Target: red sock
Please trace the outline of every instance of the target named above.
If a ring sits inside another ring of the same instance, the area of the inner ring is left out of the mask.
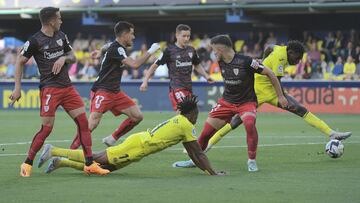
[[[40,130],[34,137],[31,144],[30,148],[28,152],[28,159],[33,161],[37,153],[41,148],[43,145],[45,140],[51,132],[52,130],[52,126],[48,126],[42,125],[41,129]]]
[[[80,143],[83,149],[85,157],[92,157],[92,148],[91,150],[92,144],[91,135],[90,131],[88,127],[88,121],[85,113],[82,113],[74,119],[78,129],[78,132]]]
[[[139,122],[137,121],[133,121],[133,120],[129,118],[125,120],[120,124],[119,128],[116,129],[112,134],[113,138],[116,140],[117,140],[122,136],[124,135],[136,126]]]
[[[202,150],[205,150],[208,144],[209,139],[215,134],[217,130],[211,126],[208,122],[205,122],[203,130],[197,141],[200,146]]]
[[[256,118],[252,116],[245,116],[247,117],[243,118],[243,121],[247,135],[248,154],[248,158],[251,159],[256,159],[256,154],[258,142],[258,135],[257,130],[255,125],[256,121]]]
[[[80,137],[78,133],[75,135],[75,137],[71,145],[70,144],[70,149],[74,150],[78,149],[81,144],[80,143]]]

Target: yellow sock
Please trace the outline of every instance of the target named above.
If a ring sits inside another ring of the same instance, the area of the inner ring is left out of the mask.
[[[81,170],[82,171],[84,167],[84,163],[79,162],[70,160],[65,158],[62,158],[58,163],[57,167],[59,168],[62,167],[69,167],[77,170]]]
[[[318,129],[327,135],[330,136],[330,134],[332,130],[325,122],[320,119],[310,112],[308,112],[303,118],[307,123],[314,127]]]
[[[73,150],[61,148],[55,147],[53,147],[51,151],[51,155],[54,156],[58,156],[67,158],[71,160],[84,163],[85,161],[84,155],[82,150]]]
[[[209,145],[214,145],[219,142],[222,138],[232,130],[231,125],[227,123],[227,124],[217,131],[212,137],[209,141]]]

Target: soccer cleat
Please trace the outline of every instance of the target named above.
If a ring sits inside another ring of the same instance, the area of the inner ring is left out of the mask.
[[[184,161],[178,161],[172,164],[172,167],[177,168],[191,168],[196,167],[196,166],[191,159],[190,160]]]
[[[50,173],[57,169],[58,168],[59,168],[58,166],[61,159],[61,157],[55,157],[51,159],[46,169],[45,168],[45,173]]]
[[[51,154],[51,150],[53,146],[51,144],[47,144],[43,146],[45,147],[44,148],[40,156],[38,163],[38,168],[39,168],[48,160],[52,157]]]
[[[352,135],[352,132],[344,132],[332,131],[330,135],[330,140],[334,140],[332,139],[339,140],[344,140],[348,138]]]
[[[102,142],[108,147],[114,146],[116,142],[116,140],[112,137],[114,136],[110,135],[102,139]]]
[[[90,166],[86,166],[86,164],[83,169],[84,173],[88,175],[92,174],[103,175],[107,175],[110,171],[106,169],[102,169],[97,162],[93,161],[93,162]]]
[[[249,159],[247,163],[248,167],[248,171],[250,172],[254,172],[258,171],[258,166],[257,168],[256,160],[253,160]]]
[[[25,177],[30,177],[32,169],[32,165],[30,165],[26,163],[22,163],[20,167],[21,171],[20,172],[20,176]]]

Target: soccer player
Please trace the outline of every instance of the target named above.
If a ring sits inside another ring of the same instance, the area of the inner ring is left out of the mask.
[[[125,94],[120,88],[121,77],[125,65],[135,69],[139,68],[151,55],[157,51],[160,47],[157,43],[152,44],[148,52],[134,61],[131,57],[127,57],[126,51],[126,47],[131,47],[135,38],[134,33],[134,26],[128,22],[124,21],[120,21],[114,26],[114,31],[116,38],[112,43],[105,48],[105,52],[102,59],[99,75],[92,87],[91,98],[91,102],[89,122],[89,128],[91,132],[97,127],[104,113],[110,111],[116,116],[123,114],[128,116],[112,134],[103,139],[103,143],[109,146],[113,146],[118,139],[135,127],[138,123],[142,121],[143,116],[139,108],[132,99]],[[72,149],[77,149],[80,144],[80,138],[77,134],[74,140],[70,147]],[[94,53],[95,57],[99,57],[97,53]]]
[[[64,109],[75,122],[77,126],[80,139],[80,144],[83,149],[83,154],[85,158],[85,165],[81,170],[88,174],[93,173],[103,175],[109,173],[109,170],[102,169],[93,161],[91,135],[88,126],[88,121],[86,117],[84,104],[81,97],[71,83],[68,73],[68,65],[75,62],[76,59],[72,51],[72,49],[66,36],[60,29],[62,22],[59,8],[50,7],[46,7],[40,10],[39,16],[42,26],[40,31],[31,36],[25,44],[17,58],[16,64],[15,87],[10,97],[12,104],[20,99],[21,95],[21,81],[24,64],[33,56],[38,66],[40,74],[40,98],[41,100],[40,113],[42,124],[40,131],[36,133],[32,141],[26,160],[21,165],[20,175],[23,177],[29,177],[31,174],[33,162],[37,152],[40,150],[45,140],[49,135],[53,128],[55,117],[55,113],[59,105],[62,106]]]
[[[175,44],[169,45],[164,51],[160,57],[149,69],[146,74],[140,87],[140,91],[146,91],[148,87],[148,82],[151,76],[160,65],[166,64],[169,70],[169,76],[170,80],[169,89],[169,97],[173,107],[174,111],[177,111],[177,104],[184,97],[192,94],[192,85],[191,76],[194,65],[196,71],[206,79],[209,83],[213,83],[214,81],[206,72],[200,65],[200,60],[196,51],[192,46],[188,45],[189,43],[191,33],[191,29],[188,25],[180,24],[176,28],[176,40]]]
[[[284,107],[279,104],[275,91],[267,77],[260,75],[255,75],[255,90],[259,106],[265,103],[281,108],[303,118],[308,124],[318,129],[329,137],[330,139],[343,140],[351,136],[352,132],[338,132],[330,128],[326,123],[310,112],[292,96],[286,93],[284,93],[290,105]],[[301,59],[304,52],[304,48],[300,41],[289,41],[287,46],[279,46],[269,47],[265,52],[265,58],[262,63],[267,67],[271,68],[278,77],[279,81],[284,74],[284,68],[288,65],[296,65]],[[242,123],[241,117],[235,116],[232,121],[217,132],[209,141],[209,145],[206,152],[224,136],[233,129],[234,129]]]
[[[217,104],[210,112],[198,141],[202,149],[205,150],[207,146],[208,141],[215,133],[218,130],[231,120],[234,115],[239,115],[241,118],[244,124],[247,136],[248,152],[248,169],[250,172],[258,170],[256,162],[256,153],[258,141],[258,133],[255,125],[256,119],[256,115],[257,99],[254,88],[254,77],[255,73],[263,75],[268,78],[274,88],[276,95],[281,106],[287,106],[288,102],[283,93],[279,82],[274,73],[269,69],[263,66],[253,59],[249,57],[235,53],[232,42],[229,36],[225,35],[218,35],[211,39],[211,45],[218,59],[218,61],[224,81],[224,88],[223,97],[219,99]],[[173,167],[180,167],[183,165],[176,162]]]
[[[213,170],[206,156],[200,148],[196,141],[194,124],[196,123],[198,115],[197,101],[195,96],[189,96],[184,98],[177,106],[179,110],[180,114],[158,125],[150,131],[150,130],[130,135],[124,142],[116,146],[110,147],[103,151],[98,153],[94,153],[95,160],[103,167],[113,171],[125,167],[131,163],[139,161],[146,156],[163,150],[182,141],[184,146],[187,151],[189,156],[199,168],[209,175],[224,175],[224,172],[217,172]],[[83,154],[78,150],[74,150],[58,148],[48,144],[44,149],[39,161],[39,168],[52,157],[54,157],[50,162],[45,173],[49,173],[61,167],[69,167],[80,170],[83,166],[84,160]]]

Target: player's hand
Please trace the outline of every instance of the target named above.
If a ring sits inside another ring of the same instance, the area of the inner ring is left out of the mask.
[[[101,56],[101,51],[99,50],[95,50],[91,52],[90,55],[92,59],[99,59]]]
[[[151,54],[155,53],[159,48],[160,50],[160,46],[159,43],[153,43],[150,48],[149,48],[147,52],[150,54]]]
[[[226,171],[217,171],[216,174],[218,176],[223,176],[228,175]]]
[[[148,83],[147,82],[143,82],[140,87],[141,88],[139,88],[141,92],[143,92],[147,91],[148,87]]]
[[[280,107],[286,108],[288,106],[288,102],[286,98],[283,96],[282,96],[278,98],[279,102],[279,104],[282,106]]]
[[[13,102],[10,103],[11,106],[13,106],[15,102],[19,100],[21,97],[21,90],[14,90],[10,96],[9,95],[9,99]]]
[[[211,77],[210,76],[207,78],[207,82],[210,84],[215,83],[215,80]]]
[[[58,58],[55,62],[52,69],[52,73],[55,75],[57,75],[61,70],[65,63],[65,57],[63,56],[59,58]]]

